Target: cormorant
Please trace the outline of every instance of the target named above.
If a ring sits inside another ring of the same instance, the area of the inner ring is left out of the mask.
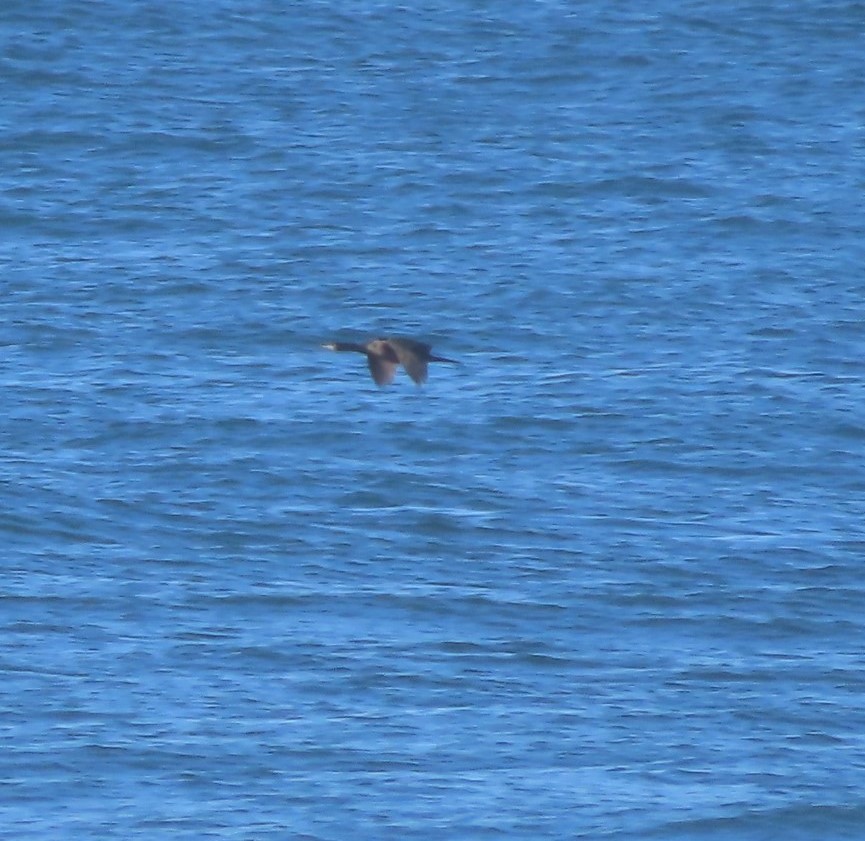
[[[348,351],[361,353],[366,355],[370,372],[375,383],[380,386],[388,385],[393,381],[397,368],[400,363],[412,379],[419,385],[427,381],[429,361],[434,361],[458,364],[456,360],[449,359],[432,355],[430,345],[412,339],[401,337],[374,339],[365,344],[338,342],[324,344],[323,347],[336,351]]]

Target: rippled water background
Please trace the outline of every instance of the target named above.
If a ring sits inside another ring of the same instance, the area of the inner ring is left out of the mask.
[[[10,2],[0,12],[0,387],[0,629],[0,835],[17,839],[712,839],[862,839],[865,825],[865,525],[865,325],[865,4],[848,0],[777,2],[328,2]],[[401,375],[390,389],[375,388],[360,356],[328,354],[319,343],[392,333],[424,337],[462,366],[434,366],[423,390]]]

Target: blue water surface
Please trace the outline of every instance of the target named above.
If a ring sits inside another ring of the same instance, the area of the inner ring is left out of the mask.
[[[0,14],[0,453],[0,836],[12,839],[304,839],[308,841],[585,838],[684,841],[865,838],[865,584],[865,324],[865,6],[855,0],[612,3],[323,0],[316,2],[9,0]],[[328,353],[322,342],[413,335],[461,365],[434,364],[422,389],[401,372],[392,387],[376,388],[360,355]]]

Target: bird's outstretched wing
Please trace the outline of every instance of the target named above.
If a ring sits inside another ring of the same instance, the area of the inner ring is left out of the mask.
[[[397,368],[397,363],[389,361],[379,356],[368,354],[367,358],[369,369],[373,379],[378,386],[382,386],[390,384],[394,379]]]
[[[408,340],[400,339],[401,340],[388,342],[400,363],[415,383],[420,384],[426,382],[428,375],[428,361],[430,354],[430,347],[422,343]]]

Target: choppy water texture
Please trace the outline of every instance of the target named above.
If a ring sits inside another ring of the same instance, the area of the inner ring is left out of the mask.
[[[763,3],[457,2],[10,2],[0,15],[0,339],[2,723],[0,834],[26,839],[565,839],[861,839],[865,823],[863,358],[865,5],[847,0]],[[401,375],[392,388],[376,389],[360,356],[328,354],[319,344],[395,333],[418,336],[463,365],[434,367],[424,390]]]

